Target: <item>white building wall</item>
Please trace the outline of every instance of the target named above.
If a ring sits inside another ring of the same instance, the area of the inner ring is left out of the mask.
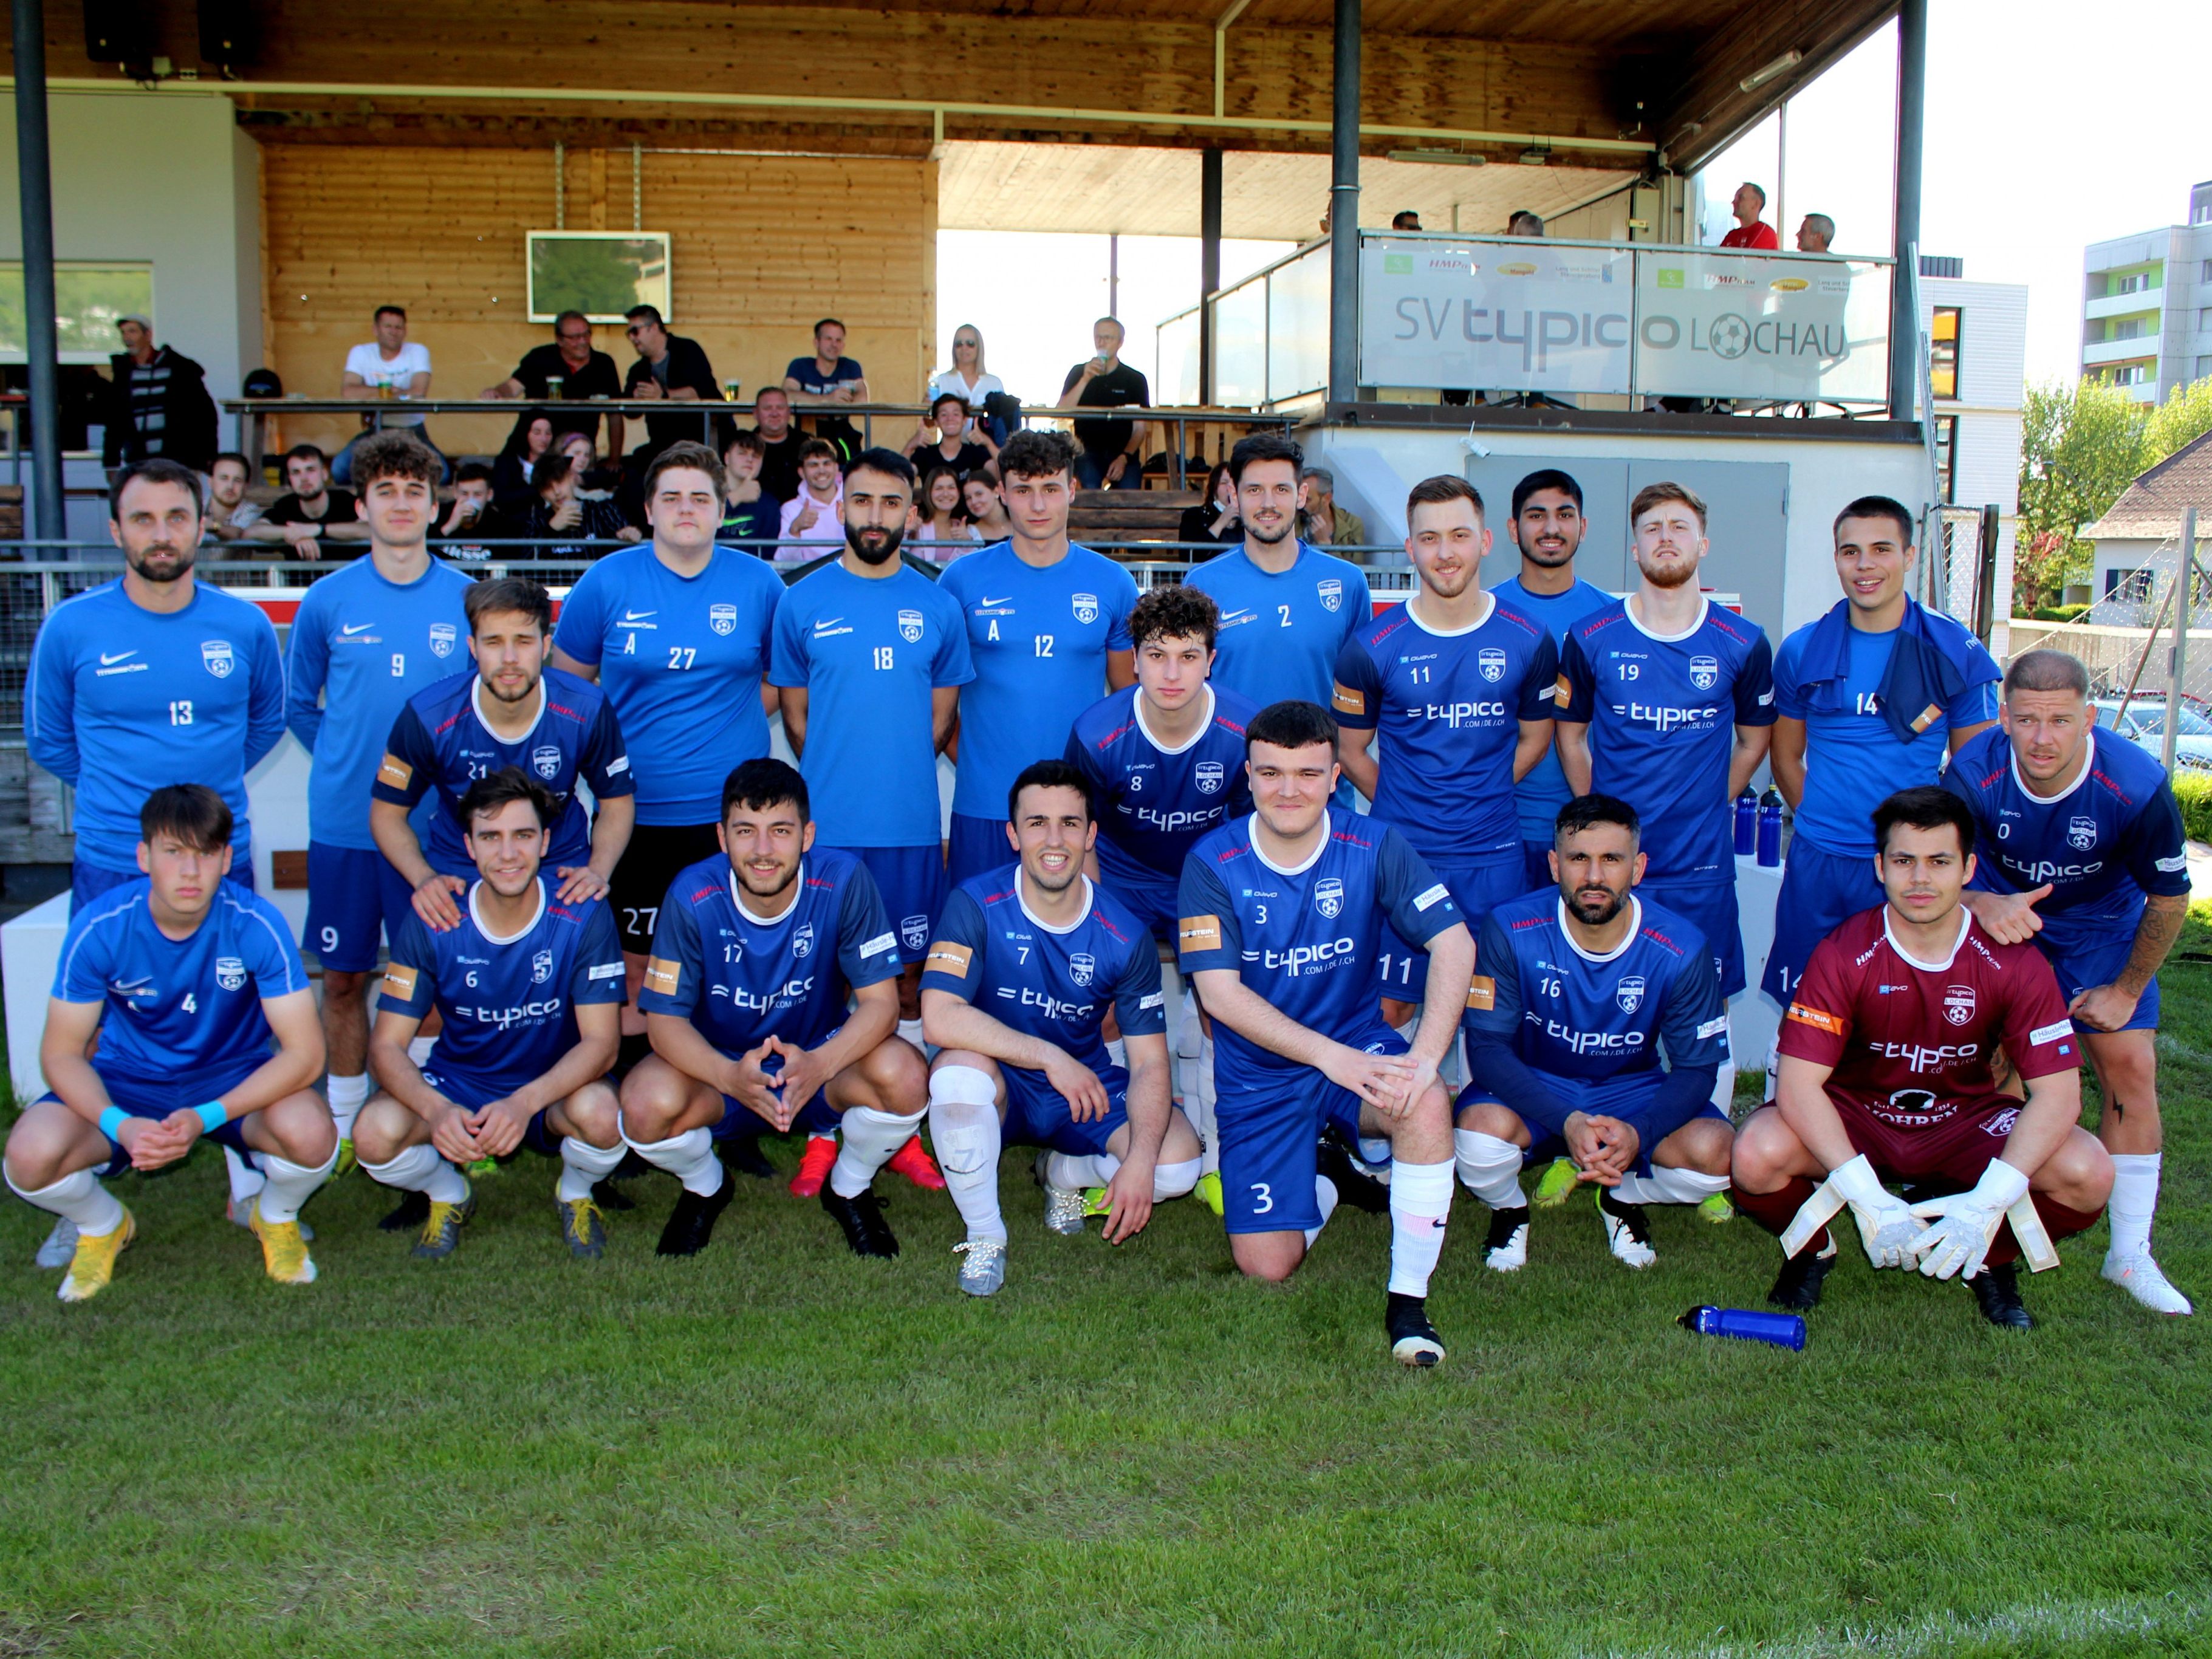
[[[1960,311],[1958,398],[1936,404],[1936,415],[1957,418],[1952,497],[1955,505],[1978,507],[1995,503],[2000,509],[1996,579],[1999,619],[1991,646],[2003,655],[2003,616],[2008,612],[2013,575],[2025,384],[2028,291],[2026,286],[1946,278],[1922,278],[1923,329],[1929,327],[1935,306],[1956,306]]]

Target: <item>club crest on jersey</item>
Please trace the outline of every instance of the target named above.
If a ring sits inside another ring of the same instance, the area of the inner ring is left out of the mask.
[[[733,632],[737,623],[737,608],[734,604],[717,603],[709,605],[709,626],[717,635],[728,635]]]
[[[1317,595],[1323,607],[1329,611],[1334,612],[1340,609],[1342,599],[1342,584],[1339,579],[1329,578],[1317,580]]]
[[[561,769],[562,757],[560,750],[556,746],[544,744],[533,750],[532,757],[533,768],[541,778],[549,781],[556,777]]]
[[[428,630],[429,648],[435,656],[441,659],[450,656],[457,645],[458,631],[454,625],[444,623],[432,623]]]
[[[1719,677],[1719,666],[1717,658],[1710,655],[1695,655],[1691,658],[1689,665],[1689,678],[1693,687],[1700,691],[1711,690],[1717,683]]]
[[[1086,988],[1091,985],[1096,969],[1095,958],[1090,953],[1076,952],[1068,957],[1069,976],[1076,986]]]
[[[1479,671],[1485,680],[1493,684],[1503,679],[1507,666],[1507,653],[1500,647],[1484,647],[1479,650],[1477,658]]]
[[[810,922],[801,926],[793,935],[789,947],[794,957],[804,957],[809,956],[814,947],[815,939],[813,925]]]
[[[533,954],[532,966],[532,976],[533,984],[543,984],[550,981],[553,969],[553,952],[549,949],[542,949]]]
[[[1976,1005],[1973,988],[1970,985],[1953,985],[1947,988],[1943,996],[1942,1010],[1945,1019],[1954,1026],[1963,1026],[1974,1018]]]
[[[1072,596],[1074,618],[1080,623],[1088,624],[1097,620],[1099,610],[1098,601],[1095,593],[1078,592]]]
[[[1200,793],[1212,794],[1220,791],[1225,781],[1224,767],[1222,763],[1212,761],[1198,762],[1194,769],[1194,780]]]
[[[203,641],[201,647],[204,665],[210,673],[219,678],[228,678],[234,672],[235,662],[232,644],[228,640]]]
[[[2018,1108],[2008,1108],[1994,1115],[1981,1126],[1984,1133],[1994,1139],[2002,1139],[2009,1136],[2018,1122],[2020,1113]]]
[[[926,915],[912,915],[901,919],[899,928],[902,942],[907,951],[915,953],[923,951],[928,944],[929,920]]]
[[[1646,994],[1646,980],[1639,975],[1623,977],[1617,984],[1615,994],[1616,1003],[1624,1013],[1632,1015],[1639,1009]]]
[[[1325,919],[1335,919],[1342,910],[1344,899],[1343,883],[1337,878],[1325,878],[1316,883],[1314,891],[1315,907]]]
[[[224,991],[237,991],[244,986],[246,977],[246,970],[241,959],[234,957],[219,957],[216,963],[216,973],[218,984]]]
[[[2093,817],[2082,815],[2072,817],[2069,821],[2068,831],[2068,842],[2070,847],[2078,851],[2087,851],[2095,845],[2097,839],[2097,823]]]
[[[897,625],[900,635],[908,643],[918,643],[923,636],[924,619],[921,611],[912,610],[901,610],[897,614]]]

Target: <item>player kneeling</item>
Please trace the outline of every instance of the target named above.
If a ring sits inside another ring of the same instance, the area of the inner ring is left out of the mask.
[[[1048,1231],[1073,1236],[1089,1214],[1103,1214],[1106,1241],[1120,1243],[1145,1228],[1155,1203],[1188,1194],[1199,1180],[1200,1152],[1195,1132],[1170,1103],[1170,1071],[1158,954],[1144,919],[1082,873],[1097,836],[1090,782],[1079,768],[1059,760],[1032,763],[1009,791],[1009,834],[1018,861],[961,884],[949,897],[927,955],[921,985],[924,1032],[940,1049],[930,1078],[930,1123],[938,1160],[968,1231],[957,1283],[969,1295],[990,1296],[1004,1284],[1006,1234],[997,1187],[1000,1148],[1007,1141],[1043,1148],[1036,1164]],[[1102,1031],[1110,1004],[1127,1048],[1127,1071],[1111,1063]]]
[[[1727,1022],[1710,944],[1692,924],[1631,891],[1644,873],[1638,816],[1625,801],[1594,793],[1570,801],[1557,815],[1552,865],[1558,888],[1500,905],[1483,923],[1464,1021],[1471,1085],[1459,1096],[1455,1145],[1461,1180],[1493,1211],[1485,1264],[1508,1272],[1525,1265],[1529,1212],[1517,1179],[1525,1159],[1561,1152],[1539,1188],[1539,1204],[1562,1202],[1577,1182],[1592,1182],[1612,1254],[1634,1269],[1656,1261],[1643,1206],[1650,1202],[1698,1205],[1711,1218],[1725,1219],[1732,1127],[1710,1099],[1728,1049]]]
[[[451,1255],[476,1205],[464,1167],[510,1155],[524,1144],[562,1163],[555,1197],[562,1233],[574,1257],[599,1258],[605,1248],[604,1222],[591,1190],[623,1158],[615,1092],[604,1079],[616,1056],[625,978],[618,933],[605,904],[594,897],[563,902],[550,893],[539,871],[556,804],[548,789],[513,767],[471,783],[457,806],[478,880],[466,890],[458,927],[434,933],[416,915],[404,919],[381,981],[368,1060],[380,1091],[356,1118],[355,1140],[362,1167],[380,1183],[427,1194],[430,1211],[412,1254],[428,1260]],[[408,1047],[434,1006],[444,1022],[426,1069],[417,1068]]]
[[[732,1190],[714,1146],[726,1136],[838,1129],[842,1144],[819,1197],[858,1255],[890,1258],[900,1249],[871,1188],[875,1173],[913,1137],[925,1104],[926,1072],[920,1052],[896,1036],[900,961],[896,936],[868,867],[851,854],[817,847],[807,787],[798,770],[764,757],[741,763],[725,781],[718,836],[723,852],[680,872],[661,906],[639,999],[653,1052],[627,1075],[622,1091],[623,1131],[634,1151],[678,1178],[682,1188],[658,1247],[661,1255],[692,1255],[705,1246]]]
[[[2058,1265],[2050,1241],[2082,1231],[2096,1221],[2113,1184],[2112,1160],[2079,1122],[2081,1046],[2051,965],[2032,945],[1996,943],[1960,902],[1974,872],[1974,819],[1964,801],[1933,785],[1891,795],[1873,815],[1885,906],[1854,915],[1816,946],[1782,1025],[1778,1097],[1742,1125],[1733,1157],[1735,1203],[1782,1239],[1787,1260],[1768,1299],[1801,1310],[1816,1306],[1836,1249],[1826,1223],[1848,1206],[1875,1267],[1918,1266],[1929,1277],[1965,1276],[1989,1322],[2024,1329],[2033,1323],[2018,1297],[2015,1261],[2024,1252],[2036,1269]],[[2025,1101],[1998,1091],[1991,1058],[1999,1044],[2027,1090]],[[1891,1177],[1938,1196],[1909,1205],[1881,1184]]]
[[[313,993],[288,926],[271,902],[223,878],[231,866],[232,813],[216,792],[197,784],[156,789],[142,808],[138,865],[145,875],[116,886],[76,912],[64,939],[40,1054],[49,1091],[21,1113],[6,1139],[6,1182],[28,1203],[75,1222],[78,1238],[59,1299],[84,1302],[110,1283],[116,1259],[137,1233],[131,1213],[99,1181],[130,1167],[148,1172],[178,1163],[203,1136],[249,1159],[267,1176],[249,1219],[272,1279],[305,1285],[317,1277],[297,1219],[299,1207],[329,1176],[337,1160],[337,1132],[324,1099],[310,1086],[324,1069],[324,1048]]]

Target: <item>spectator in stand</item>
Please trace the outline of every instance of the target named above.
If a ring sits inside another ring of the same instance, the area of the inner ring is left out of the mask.
[[[626,313],[626,334],[639,354],[624,377],[623,395],[631,398],[678,403],[726,401],[705,351],[694,339],[669,333],[656,307],[641,304]],[[696,414],[647,415],[646,441],[628,457],[632,471],[641,478],[654,458],[672,442],[700,440],[703,423]]]
[[[1366,531],[1363,520],[1356,514],[1334,502],[1334,476],[1326,469],[1309,465],[1300,474],[1305,501],[1299,517],[1300,533],[1310,544],[1359,545],[1366,541]]]
[[[956,474],[963,475],[989,463],[997,454],[998,447],[973,420],[970,405],[958,393],[948,392],[933,395],[929,423],[918,428],[908,450],[920,468],[950,467]],[[930,437],[933,428],[937,435],[933,443]]]
[[[1213,543],[1230,544],[1241,542],[1243,532],[1237,507],[1236,486],[1226,459],[1215,464],[1209,472],[1203,502],[1184,508],[1179,521],[1176,541],[1186,544]]]
[[[800,450],[801,489],[791,501],[781,504],[778,535],[783,540],[798,539],[841,544],[846,540],[842,518],[843,490],[837,452],[828,441],[817,438],[806,440]],[[813,556],[807,549],[780,546],[775,556],[779,562],[800,562]]]
[[[347,355],[342,378],[341,398],[357,400],[428,398],[433,367],[428,348],[409,340],[406,313],[396,305],[379,307],[374,316],[374,340],[353,347]],[[421,414],[364,416],[362,433],[347,444],[329,465],[333,480],[343,486],[350,483],[351,453],[363,435],[374,429],[413,428],[411,434],[432,450],[445,468],[446,458],[428,439]]]
[[[119,319],[117,327],[125,349],[112,356],[102,456],[103,466],[111,469],[153,458],[172,459],[198,471],[212,465],[218,443],[216,410],[205,386],[202,366],[167,346],[155,346],[150,319],[134,313]]]
[[[544,540],[573,535],[595,542],[611,540],[633,543],[641,539],[641,532],[629,523],[610,495],[583,490],[574,456],[556,451],[539,465],[536,476],[536,492],[517,533],[523,538]],[[569,560],[596,558],[609,550],[577,541],[529,550],[522,556],[532,558]]]
[[[493,466],[493,491],[495,501],[510,510],[523,512],[534,492],[536,469],[553,450],[555,431],[551,416],[535,412],[518,424]]]
[[[1834,221],[1827,215],[1809,212],[1803,217],[1796,236],[1796,250],[1803,253],[1825,254],[1830,252],[1835,233]]]
[[[1150,403],[1149,386],[1142,373],[1118,360],[1125,336],[1121,324],[1111,317],[1102,317],[1094,324],[1094,356],[1069,370],[1057,407],[1064,410],[1081,407],[1145,407]],[[1137,459],[1146,428],[1141,421],[1091,419],[1074,422],[1077,483],[1085,489],[1140,489],[1140,470]]]
[[[799,453],[808,439],[793,426],[790,396],[780,386],[764,386],[757,394],[754,408],[755,430],[762,443],[761,483],[779,505],[794,498],[800,489]]]
[[[289,544],[285,557],[312,562],[325,557],[325,544],[358,544],[367,540],[368,526],[359,520],[357,500],[349,489],[331,487],[329,465],[322,451],[312,444],[299,444],[286,453],[283,467],[290,492],[278,498],[246,532],[248,538],[260,542]],[[337,556],[352,557],[359,552],[358,545],[331,549]]]
[[[531,349],[507,379],[483,391],[483,398],[574,401],[623,396],[623,380],[612,356],[594,348],[592,325],[581,312],[563,311],[555,320],[555,342]],[[554,432],[582,431],[597,440],[601,417],[597,411],[571,413],[562,410],[551,416]],[[611,414],[608,453],[621,454],[624,424],[620,414]]]
[[[999,479],[994,467],[985,466],[966,475],[961,486],[968,519],[981,542],[988,544],[1007,539],[1012,533],[1012,523],[999,492]]]
[[[1413,210],[1401,210],[1394,215],[1390,228],[1395,231],[1421,232],[1423,228],[1417,212]]]
[[[761,477],[764,445],[757,431],[740,430],[733,433],[724,451],[723,510],[717,538],[721,542],[735,544],[764,556],[773,553],[770,544],[778,534],[781,504],[765,489]]]
[[[949,392],[962,398],[978,424],[984,424],[987,400],[994,394],[1005,395],[1006,390],[1000,378],[985,371],[984,348],[980,331],[971,325],[962,325],[955,330],[951,341],[951,367],[934,374],[926,392],[932,400]],[[1003,434],[992,432],[994,445],[1003,440]]]
[[[210,468],[210,495],[203,525],[203,539],[227,542],[241,539],[246,531],[263,516],[263,507],[246,498],[252,472],[246,457],[232,451],[216,454]]]
[[[1747,181],[1740,185],[1730,204],[1738,225],[1723,236],[1719,246],[1724,248],[1753,250],[1779,250],[1778,233],[1760,219],[1766,203],[1765,192],[1759,185]]]
[[[595,444],[588,434],[569,432],[558,436],[555,447],[557,452],[571,458],[580,490],[608,489],[617,476],[614,470],[602,467]]]
[[[492,550],[484,544],[509,535],[494,503],[493,469],[480,461],[462,462],[454,471],[454,500],[431,538],[432,550],[441,558],[465,562],[480,562],[489,557]]]
[[[869,389],[859,361],[842,356],[847,336],[843,323],[833,318],[823,318],[814,325],[814,355],[793,359],[787,368],[782,387],[793,404],[805,408],[847,405],[867,401]],[[833,413],[817,418],[815,435],[836,447],[841,463],[859,451],[860,435],[849,420]]]
[[[1532,239],[1542,239],[1546,234],[1545,221],[1533,210],[1523,209],[1516,210],[1510,216],[1505,234],[1509,237]]]
[[[917,538],[924,545],[915,550],[941,566],[981,545],[981,538],[968,519],[960,476],[950,466],[933,465],[922,480],[920,495],[924,517]]]

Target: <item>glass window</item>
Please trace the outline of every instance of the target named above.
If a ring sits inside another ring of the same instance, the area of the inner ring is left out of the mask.
[[[2166,710],[2160,704],[2138,704],[2131,712],[2142,735],[2161,738],[2165,732]],[[2181,735],[2195,737],[2212,734],[2212,722],[2198,711],[2185,705],[2180,711],[2179,729]]]
[[[122,349],[115,325],[122,317],[135,314],[155,316],[151,264],[58,262],[55,272],[58,356],[63,362],[99,363]],[[19,261],[0,262],[0,361],[22,362],[27,357],[27,332],[22,267]]]
[[[1958,418],[1953,415],[1936,417],[1936,444],[1940,500],[1948,504],[1955,502],[1955,471]]]
[[[1956,400],[1958,394],[1958,374],[1961,333],[1961,307],[1938,306],[1933,309],[1930,333],[1930,374],[1933,396],[1939,399]]]

